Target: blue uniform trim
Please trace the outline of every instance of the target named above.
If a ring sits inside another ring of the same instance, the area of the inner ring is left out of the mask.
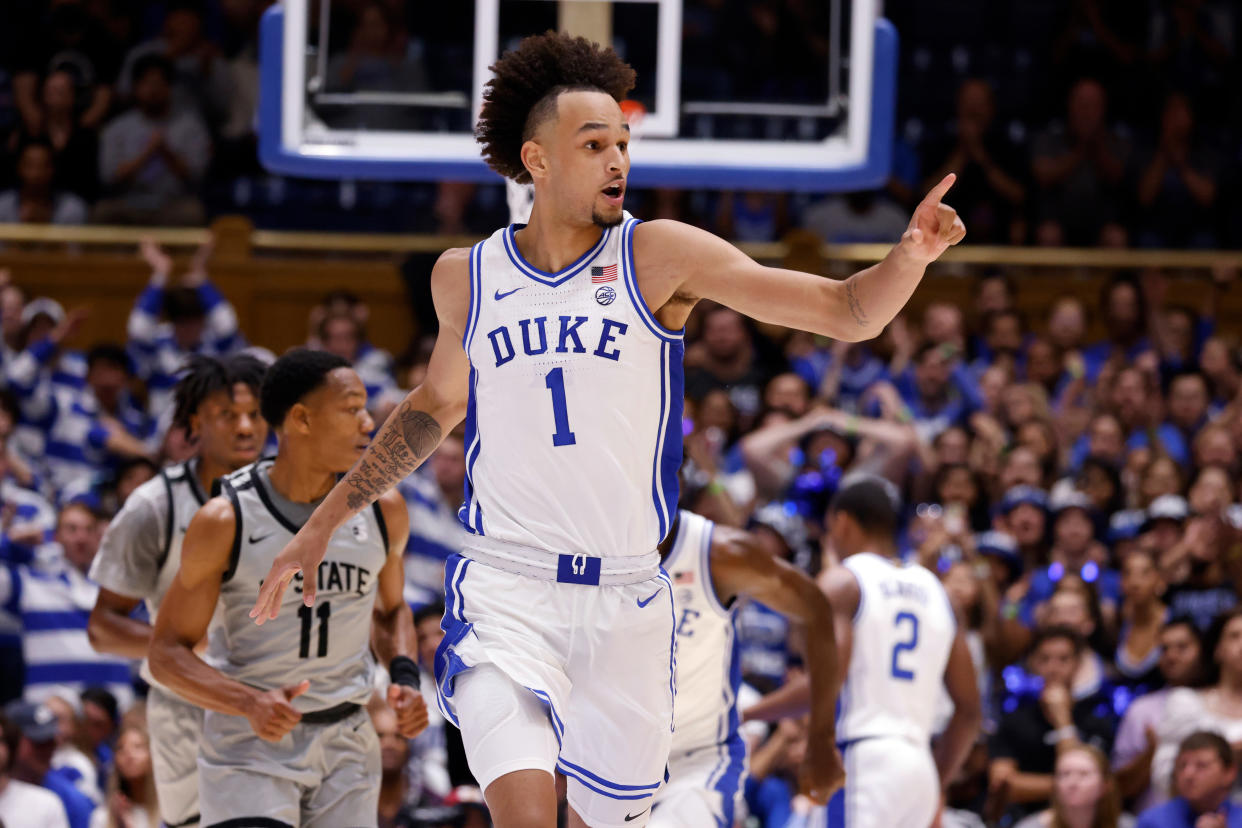
[[[744,741],[735,734],[727,743],[721,746],[725,763],[722,772],[711,789],[721,795],[722,818],[717,821],[717,828],[732,828],[735,824],[736,801],[743,784],[746,772],[746,746]]]
[[[673,594],[673,585],[665,568],[661,565],[658,577],[666,585],[669,598],[670,614],[671,619],[670,630],[670,662],[669,660],[671,698],[675,701],[676,695],[676,641],[677,619],[675,602]],[[670,716],[670,732],[675,732],[675,717]]]
[[[549,713],[549,717],[553,727],[554,733],[558,741],[558,751],[563,741],[564,726],[562,721],[557,713],[549,695],[544,691],[536,688],[528,687],[526,689],[547,706]]]
[[[468,317],[462,339],[463,349],[468,355],[474,332],[480,315],[482,294],[482,251],[484,242],[478,242],[471,249],[469,259],[469,280],[471,295],[468,307]]]
[[[555,273],[548,273],[532,266],[523,258],[514,238],[515,231],[526,226],[525,224],[511,224],[502,235],[505,251],[512,264],[522,273],[536,282],[552,287],[559,286],[584,270],[605,247],[611,234],[611,228],[605,229],[596,245],[586,252],[574,262],[565,268]]]
[[[458,514],[459,520],[468,532],[479,535],[484,535],[481,510],[476,501],[473,477],[473,470],[481,451],[481,441],[478,428],[477,415],[477,388],[478,374],[476,369],[471,366],[469,378],[469,392],[465,424],[466,470],[464,486],[464,502]]]
[[[618,791],[654,791],[659,788],[662,782],[640,785],[627,785],[611,782],[564,758],[559,758],[558,767],[563,766],[584,776],[596,783]]]
[[[683,440],[681,423],[684,406],[684,368],[683,364],[684,344],[679,341],[673,342],[663,341],[661,345],[661,378],[660,421],[657,432],[657,440],[652,473],[652,497],[657,517],[658,531],[657,542],[664,539],[671,527],[679,496],[679,472],[682,462]]]
[[[564,766],[563,760],[557,762],[557,769],[566,776],[575,780],[591,791],[611,799],[632,801],[650,798],[654,795],[654,791],[634,794],[617,794],[596,785]]]
[[[472,625],[466,621],[464,614],[464,601],[460,591],[470,560],[459,554],[455,554],[446,561],[445,574],[445,599],[446,609],[440,626],[445,634],[436,651],[434,669],[438,706],[445,717],[456,726],[460,727],[459,721],[448,700],[453,694],[453,684],[455,676],[469,668],[454,651],[454,647],[471,631]]]
[[[701,570],[704,576],[704,591],[712,608],[723,617],[727,618],[731,617],[730,611],[724,606],[716,592],[712,578],[711,559],[711,545],[715,526],[714,522],[707,521],[707,526],[702,538],[699,552],[701,559]]]
[[[657,337],[668,342],[681,341],[686,330],[674,331],[663,326],[649,309],[639,287],[633,260],[633,229],[641,222],[637,219],[630,219],[625,223],[622,233],[622,269],[631,301],[637,313],[649,330]]]
[[[560,583],[599,586],[602,567],[602,559],[580,554],[560,554],[558,558],[556,581]]]

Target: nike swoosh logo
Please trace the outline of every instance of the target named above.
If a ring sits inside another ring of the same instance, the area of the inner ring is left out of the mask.
[[[494,300],[499,301],[523,289],[528,286],[522,286],[506,292],[496,291],[494,295]]]
[[[662,586],[660,589],[644,600],[641,599],[637,601],[639,608],[645,608],[662,590]]]
[[[251,545],[260,543],[273,535],[270,533],[256,537],[253,533],[249,537],[249,542]]]
[[[648,809],[645,809],[637,814],[631,815],[627,815],[624,820],[625,822],[629,822],[633,820],[638,819],[646,813]]]

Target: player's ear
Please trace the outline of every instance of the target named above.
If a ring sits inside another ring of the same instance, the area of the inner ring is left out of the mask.
[[[291,431],[295,431],[300,434],[308,434],[310,429],[309,422],[309,416],[310,412],[306,405],[300,402],[294,404],[290,409],[286,416],[283,427],[286,432]]]
[[[520,156],[524,166],[534,180],[548,177],[548,158],[545,150],[536,140],[528,140],[522,144]]]

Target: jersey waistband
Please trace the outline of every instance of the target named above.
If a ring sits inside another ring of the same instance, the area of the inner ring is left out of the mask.
[[[624,585],[642,582],[658,576],[660,569],[660,557],[657,551],[635,556],[601,558],[578,553],[566,553],[562,554],[476,535],[471,535],[467,541],[462,553],[466,557],[505,572],[544,580],[592,586]]]
[[[302,713],[300,723],[310,725],[325,725],[334,724],[348,718],[363,708],[358,703],[344,702],[330,708]]]

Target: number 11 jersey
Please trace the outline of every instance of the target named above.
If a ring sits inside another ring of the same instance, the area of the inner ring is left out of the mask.
[[[904,565],[872,553],[858,553],[847,558],[843,564],[855,577],[861,594],[853,625],[853,642],[849,667],[840,696],[836,734],[839,743],[844,744],[866,738],[897,737],[925,746],[930,742],[937,704],[941,697],[945,670],[956,632],[956,621],[944,588],[934,573],[919,565]]]
[[[458,516],[473,537],[466,548],[526,547],[548,553],[624,559],[652,553],[675,518],[682,449],[683,333],[667,330],[654,318],[639,291],[632,258],[635,220],[628,217],[621,225],[603,229],[596,244],[573,263],[554,274],[539,270],[524,260],[513,235],[522,225],[506,227],[472,248],[470,257],[471,303],[463,344],[471,365],[466,431],[466,500]]]
[[[378,503],[349,519],[329,540],[326,555],[317,569],[317,598],[313,607],[303,605],[302,582],[311,573],[298,573],[286,591],[277,618],[257,627],[249,615],[273,560],[307,520],[317,503],[291,503],[272,486],[268,472],[272,462],[265,460],[236,471],[222,480],[223,494],[231,501],[236,518],[230,565],[222,581],[216,619],[211,629],[205,660],[225,674],[245,684],[264,689],[274,689],[310,680],[309,690],[291,703],[302,712],[328,709],[347,702],[366,704],[371,694],[375,663],[370,649],[371,617],[377,594],[378,576],[387,559],[387,532]]]

